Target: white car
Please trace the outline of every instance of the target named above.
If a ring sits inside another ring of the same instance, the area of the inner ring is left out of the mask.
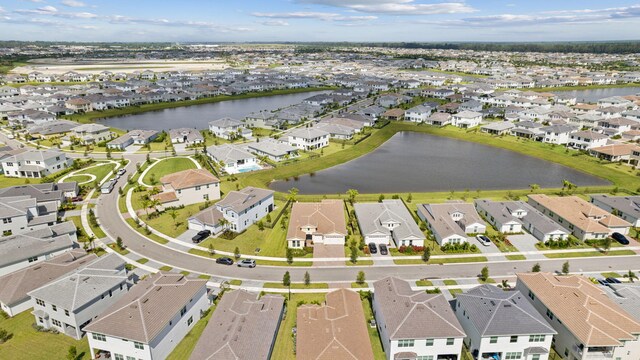
[[[489,246],[491,243],[491,241],[487,236],[483,235],[476,235],[476,239],[483,245],[485,246]]]

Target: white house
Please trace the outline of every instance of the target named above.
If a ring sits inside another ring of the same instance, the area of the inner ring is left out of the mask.
[[[587,150],[593,148],[604,146],[608,143],[608,136],[604,135],[604,134],[592,131],[579,131],[570,134],[569,141],[567,145],[574,148],[583,150]]]
[[[171,129],[169,132],[169,136],[173,144],[180,143],[184,143],[187,145],[194,145],[203,143],[204,139],[201,133],[197,129],[189,128],[180,128],[176,129]]]
[[[149,360],[158,360],[165,359],[192,328],[210,306],[207,294],[206,280],[198,279],[189,279],[181,274],[171,274],[159,272],[139,282],[100,316],[85,327],[91,352],[91,358],[106,357],[116,360],[134,359]]]
[[[207,148],[207,152],[208,156],[218,163],[226,173],[233,174],[258,170],[262,168],[259,164],[257,157],[244,149],[241,145],[225,144],[220,145],[212,145]]]
[[[299,128],[292,130],[287,133],[288,144],[302,150],[313,150],[328,146],[329,143],[330,133],[319,129],[311,128]]]
[[[80,125],[72,129],[69,135],[69,141],[75,139],[83,145],[91,144],[95,144],[109,140],[112,136],[111,132],[109,128],[103,125],[99,124],[92,123],[90,124],[86,124]]]
[[[39,201],[35,198],[27,195],[16,196],[0,197],[0,236],[8,236],[46,228],[52,226],[57,222],[58,210],[58,202],[54,200],[48,201]]]
[[[112,253],[96,259],[85,267],[79,270],[51,282],[28,293],[31,298],[33,307],[32,313],[35,317],[35,323],[47,329],[52,329],[78,340],[84,336],[84,327],[128,292],[131,285],[124,261],[116,254]]]
[[[41,178],[60,171],[67,168],[72,164],[73,160],[67,157],[65,153],[59,151],[49,150],[39,150],[31,149],[24,152],[2,158],[0,161],[5,176],[10,177],[37,178]]]
[[[160,179],[163,188],[162,192],[154,196],[162,203],[164,207],[186,205],[204,202],[208,200],[216,200],[220,198],[220,180],[209,172],[203,169],[189,169],[166,175]]]
[[[486,232],[486,225],[476,211],[472,204],[460,202],[451,202],[440,204],[418,204],[418,215],[421,220],[425,221],[434,236],[439,245],[452,244],[460,244],[467,241],[467,235],[482,233]]]
[[[577,127],[570,125],[550,125],[539,129],[543,135],[543,142],[549,143],[553,144],[564,145],[568,143],[570,138],[570,134],[577,131]]]
[[[422,122],[426,122],[428,118],[431,114],[433,109],[429,106],[423,105],[419,105],[409,109],[405,111],[404,118],[407,121],[418,122],[418,123]]]
[[[496,359],[547,360],[549,356],[552,341],[556,331],[532,305],[527,301],[526,296],[519,291],[505,291],[493,285],[486,284],[474,288],[456,296],[455,303],[455,314],[466,334],[465,343],[472,355],[478,359]]]
[[[125,134],[107,143],[107,147],[112,149],[116,149],[123,150],[127,147],[131,145],[145,145],[157,138],[159,133],[155,130],[131,130]]]
[[[590,196],[590,202],[600,208],[610,213],[615,214],[624,220],[632,224],[633,227],[640,227],[640,196],[613,196],[606,194],[594,194]]]
[[[474,127],[479,125],[482,120],[482,113],[477,112],[473,111],[466,110],[452,115],[451,120],[451,124],[457,127],[464,128],[469,128]]]
[[[423,291],[413,291],[409,283],[398,278],[388,277],[374,283],[373,302],[373,310],[382,344],[388,360],[407,359],[460,360],[465,333],[448,302],[442,294],[428,294]]]
[[[247,138],[247,139],[252,137],[252,131],[246,127],[244,123],[238,120],[226,117],[209,122],[209,131],[217,137],[229,140],[232,140],[238,138]]]
[[[297,202],[292,205],[291,212],[286,239],[289,248],[301,248],[311,246],[315,244],[338,245],[344,245],[347,233],[344,209],[344,205],[342,200],[331,200],[325,199],[320,202],[312,203]]]
[[[424,246],[424,241],[426,237],[417,225],[405,205],[401,200],[384,200],[380,203],[355,203],[354,207],[360,231],[366,243],[370,243],[400,246]]]
[[[279,162],[282,161],[295,158],[299,156],[297,148],[286,143],[273,139],[268,138],[259,141],[246,144],[247,150],[259,156],[263,156],[273,161]]]

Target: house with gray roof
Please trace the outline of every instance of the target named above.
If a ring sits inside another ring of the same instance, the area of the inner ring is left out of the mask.
[[[310,128],[297,128],[286,133],[288,144],[302,150],[313,150],[328,146],[329,142],[330,132],[312,127]]]
[[[426,222],[427,226],[434,236],[436,240],[441,246],[447,244],[459,244],[467,242],[467,235],[483,233],[486,231],[486,224],[479,215],[472,204],[456,201],[453,201],[441,204],[418,204],[418,208],[417,212],[420,219]]]
[[[240,233],[253,224],[259,221],[274,209],[274,191],[252,187],[247,187],[239,191],[232,191],[227,194],[226,197],[215,204],[216,207],[229,222],[228,228],[232,231]]]
[[[414,291],[408,282],[394,277],[389,277],[374,282],[373,303],[373,311],[387,360],[408,359],[415,360],[427,358],[445,360],[456,360],[461,359],[463,341],[466,335],[451,306],[442,294],[428,294],[423,291]]]
[[[84,328],[88,338],[91,358],[105,357],[115,359],[134,359],[157,360],[165,359],[192,328],[210,306],[205,279],[189,279],[183,275],[158,272],[141,281]]]
[[[635,227],[640,227],[640,196],[614,196],[606,194],[594,194],[590,196],[590,202],[602,209],[608,212],[615,214],[624,220],[630,223]]]
[[[64,139],[63,138],[64,142],[71,143],[75,140],[83,145],[92,144],[97,144],[109,140],[112,136],[111,132],[109,128],[103,125],[94,123],[90,123],[88,124],[84,124],[77,126],[71,130],[68,138]]]
[[[429,117],[434,109],[432,107],[422,104],[421,104],[406,110],[403,118],[407,121],[418,122],[418,123],[422,122],[426,122],[428,117]]]
[[[10,316],[14,316],[31,308],[30,298],[27,293],[44,285],[91,262],[98,257],[94,254],[87,254],[83,249],[74,249],[42,262],[35,263],[26,268],[4,275],[0,277],[0,308]]]
[[[125,262],[116,254],[112,253],[96,259],[84,267],[67,275],[29,292],[33,307],[32,313],[35,317],[36,324],[47,329],[54,329],[77,340],[81,339],[84,335],[84,327],[110,306],[127,293],[132,284],[132,280],[125,267]]]
[[[77,182],[66,182],[62,183],[53,183],[31,184],[19,185],[0,189],[0,198],[23,196],[27,196],[36,199],[37,203],[41,203],[51,201],[55,201],[58,207],[65,202],[65,198],[75,197],[78,193],[78,187]]]
[[[640,283],[613,283],[603,287],[603,288],[611,300],[619,305],[623,309],[638,321],[640,321]]]
[[[493,135],[501,135],[508,134],[515,126],[514,124],[508,121],[501,121],[497,122],[493,122],[480,127],[481,132],[484,132]]]
[[[295,158],[299,156],[298,149],[284,142],[269,138],[268,138],[246,144],[247,150],[259,156],[263,156],[273,161],[279,162],[285,160]]]
[[[32,135],[37,135],[44,138],[65,134],[69,132],[74,128],[78,126],[78,123],[73,121],[67,120],[56,120],[37,125],[35,125],[28,128],[28,133]]]
[[[568,143],[570,139],[570,134],[578,131],[579,127],[574,125],[550,125],[539,129],[542,134],[542,141],[546,143],[558,144],[559,145],[564,145]]]
[[[425,235],[420,229],[404,204],[401,200],[384,200],[379,203],[358,203],[354,204],[354,208],[361,233],[366,243],[384,244],[389,245],[393,243],[396,247],[405,246],[424,246]]]
[[[53,150],[43,150],[29,149],[29,150],[15,154],[11,156],[7,156],[0,159],[0,164],[5,175],[9,177],[32,178],[41,178],[55,173],[65,169],[71,165],[73,160],[67,157],[64,152]]]
[[[131,130],[125,134],[107,143],[107,147],[113,149],[123,150],[127,147],[131,145],[145,145],[157,138],[159,132],[155,130]]]
[[[57,221],[58,211],[58,205],[56,201],[50,201],[38,202],[35,198],[28,196],[14,196],[10,197],[0,197],[0,237],[9,236],[39,229],[54,225]]]
[[[238,138],[247,138],[247,139],[252,137],[252,131],[246,127],[244,123],[238,120],[226,117],[209,122],[209,131],[217,137],[223,139],[232,140]]]
[[[267,360],[271,358],[276,338],[284,310],[284,299],[281,295],[267,294],[259,298],[258,294],[239,289],[227,293],[222,297],[194,349],[189,359],[196,360]]]
[[[76,232],[76,228],[73,222],[64,222],[36,230],[10,236],[0,238],[0,276],[25,268],[37,262],[45,261],[74,248],[77,240]]]
[[[180,143],[184,143],[188,145],[200,144],[204,142],[204,139],[202,135],[197,129],[191,128],[180,128],[176,129],[171,129],[169,132],[169,136],[173,144]]]
[[[233,174],[257,170],[261,170],[257,157],[244,149],[242,145],[226,144],[214,145],[207,147],[207,155],[213,160],[218,163],[225,172],[229,174]]]
[[[485,284],[469,290],[462,294],[457,295],[454,308],[456,316],[466,333],[465,344],[473,356],[478,359],[488,359],[492,358],[501,359],[548,360],[553,337],[557,332],[533,306],[520,291],[506,291],[493,285]]]

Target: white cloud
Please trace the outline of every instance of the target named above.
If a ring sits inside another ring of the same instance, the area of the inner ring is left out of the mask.
[[[280,19],[317,19],[325,21],[336,21],[340,22],[345,21],[357,22],[364,21],[368,21],[377,19],[377,16],[345,16],[337,13],[317,12],[296,12],[274,13],[265,13],[255,12],[251,14],[256,17]]]
[[[289,26],[289,23],[283,20],[270,20],[266,21],[260,22],[262,25],[269,26]]]
[[[139,24],[160,26],[205,29],[226,33],[231,32],[246,32],[253,31],[253,29],[249,27],[228,25],[201,21],[183,21],[164,19],[151,19],[135,18],[119,15],[118,15],[108,17],[109,22],[113,24],[126,24],[139,25]]]
[[[56,8],[52,6],[46,6],[35,9],[21,9],[15,10],[15,13],[26,15],[43,15],[59,17],[63,18],[76,19],[91,19],[99,17],[96,14],[87,12],[61,12]]]
[[[323,5],[350,9],[358,12],[382,14],[403,15],[424,15],[449,14],[470,13],[478,10],[462,2],[450,2],[430,4],[418,3],[414,0],[296,0],[300,3]]]
[[[61,3],[62,4],[69,7],[85,7],[86,5],[84,2],[76,0],[62,0]]]

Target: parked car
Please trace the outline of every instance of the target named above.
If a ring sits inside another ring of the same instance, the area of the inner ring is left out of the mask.
[[[126,169],[122,168],[118,170],[117,175],[120,176],[124,175],[126,173]]]
[[[83,201],[83,197],[81,196],[75,196],[77,197],[72,197],[71,200],[73,202],[79,202]]]
[[[605,280],[599,279],[597,279],[597,282],[601,285],[606,286],[608,284]]]
[[[368,244],[369,251],[371,254],[375,254],[377,253],[377,249],[376,244],[372,242]]]
[[[252,259],[244,259],[240,261],[237,264],[238,267],[247,267],[252,268],[256,267],[256,261]]]
[[[627,245],[629,244],[629,240],[623,234],[616,232],[614,232],[611,236],[612,238],[618,242],[623,245]]]
[[[605,280],[609,283],[621,283],[621,281],[615,278],[609,277],[608,276]]]
[[[483,235],[476,235],[476,239],[484,246],[489,246],[491,243],[491,241],[487,236]]]
[[[217,259],[216,258],[216,263],[221,264],[228,265],[232,265],[234,262],[231,258],[227,257],[222,257]]]
[[[198,243],[209,237],[211,234],[212,233],[208,230],[201,230],[203,231],[199,231],[196,235],[192,237],[192,241],[195,243]]]
[[[388,254],[388,250],[386,245],[384,244],[380,244],[379,246],[380,254],[382,255],[386,255]]]

